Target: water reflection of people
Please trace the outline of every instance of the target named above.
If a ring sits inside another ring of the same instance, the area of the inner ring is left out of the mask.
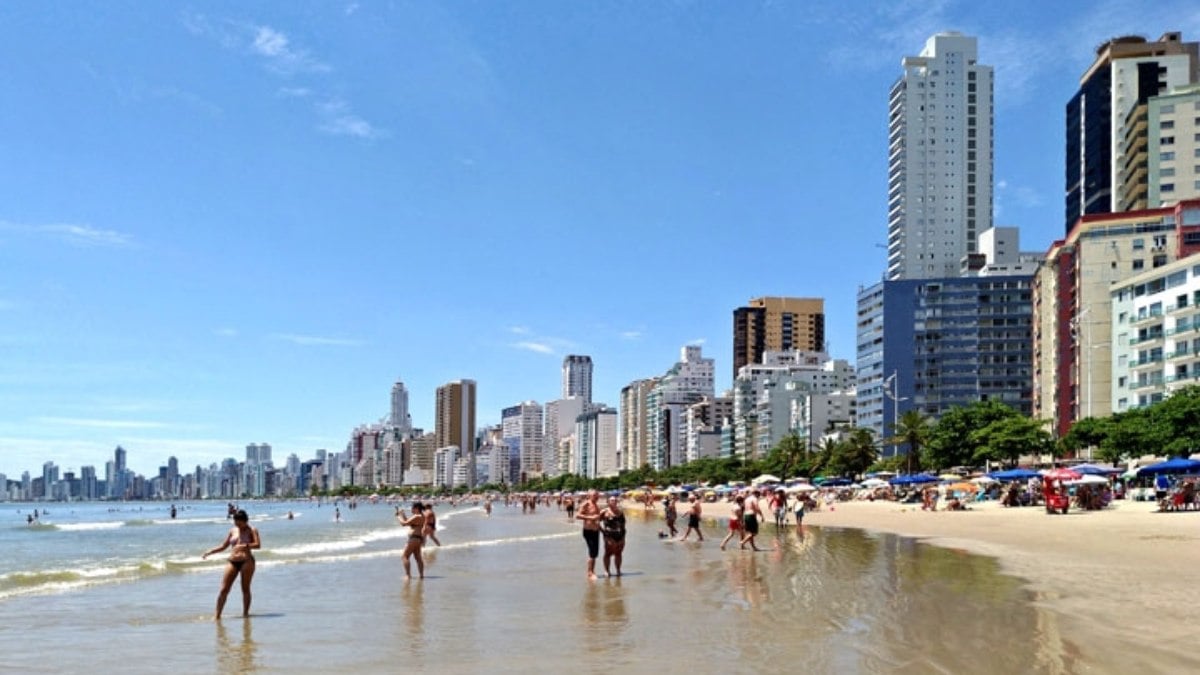
[[[253,639],[252,632],[252,621],[248,619],[242,622],[242,635],[240,643],[235,644],[230,638],[226,624],[217,621],[217,646],[218,672],[241,673],[254,672],[258,670],[257,662],[257,646]]]

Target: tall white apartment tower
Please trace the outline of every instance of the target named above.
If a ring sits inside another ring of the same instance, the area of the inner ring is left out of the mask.
[[[562,398],[566,399],[574,396],[582,398],[586,405],[592,402],[592,376],[593,366],[591,357],[586,355],[568,355],[563,359],[562,374]]]
[[[903,74],[893,85],[889,100],[889,151],[887,279],[958,277],[963,256],[976,251],[977,235],[993,226],[993,68],[977,64],[977,38],[947,31],[930,37],[920,55],[902,58]]]
[[[391,389],[390,421],[391,425],[397,428],[406,436],[411,432],[411,418],[408,410],[409,404],[408,392],[403,382],[398,379]]]

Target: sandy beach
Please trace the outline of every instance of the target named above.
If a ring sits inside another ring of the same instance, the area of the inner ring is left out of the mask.
[[[1200,628],[1195,621],[1194,597],[1187,583],[1195,576],[1200,559],[1200,512],[1159,513],[1151,502],[1116,501],[1104,511],[1072,511],[1067,515],[1051,515],[1036,507],[1006,508],[994,501],[972,504],[968,512],[922,511],[920,505],[881,501],[840,502],[805,515],[805,527],[851,528],[896,534],[939,546],[997,558],[1005,572],[1026,580],[1038,606],[1053,614],[1044,629],[1061,632],[1063,640],[1081,651],[1064,657],[1088,663],[1091,672],[1115,672],[1137,667],[1138,672],[1181,672],[1200,668],[1200,660],[1194,648]],[[704,519],[718,519],[720,524],[705,522],[708,534],[724,536],[730,503],[703,503]],[[772,523],[759,535],[764,545],[769,545]],[[633,510],[643,506],[627,502]],[[997,634],[998,646],[1005,637]]]

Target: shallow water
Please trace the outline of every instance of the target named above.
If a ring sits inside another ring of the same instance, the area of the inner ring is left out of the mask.
[[[123,506],[112,513],[105,504],[52,505],[42,527],[27,527],[13,504],[12,527],[0,527],[0,581],[0,647],[7,669],[24,671],[227,672],[429,671],[464,672],[700,672],[797,669],[815,673],[987,673],[1072,672],[1080,668],[1052,613],[1036,605],[1018,580],[1000,574],[995,561],[898,537],[831,528],[807,528],[804,535],[764,528],[762,553],[717,550],[723,530],[708,520],[704,544],[663,542],[656,534],[662,522],[631,514],[624,577],[588,582],[584,576],[585,547],[577,527],[553,507],[528,516],[499,504],[490,518],[477,507],[439,507],[442,547],[430,549],[426,581],[404,581],[399,554],[407,530],[394,525],[392,505],[340,509],[345,522],[335,523],[330,505],[243,503],[263,536],[250,619],[238,618],[241,600],[235,587],[221,623],[210,620],[223,563],[198,557],[221,540],[228,528],[223,504],[189,503],[172,522],[164,505]]]

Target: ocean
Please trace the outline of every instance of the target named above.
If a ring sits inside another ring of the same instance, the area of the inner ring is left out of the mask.
[[[1037,604],[1019,580],[1000,573],[996,561],[899,537],[848,529],[807,527],[803,535],[766,526],[760,537],[761,553],[718,549],[724,525],[705,520],[705,543],[661,541],[662,517],[631,512],[623,577],[585,580],[585,546],[578,528],[553,506],[529,515],[498,502],[489,518],[478,505],[439,506],[441,548],[428,545],[426,580],[404,580],[400,556],[408,529],[397,526],[391,504],[340,505],[341,523],[331,503],[242,501],[261,537],[250,618],[240,618],[241,595],[236,583],[220,623],[211,620],[225,554],[203,561],[200,554],[220,543],[230,527],[224,502],[178,502],[174,520],[166,503],[0,504],[0,529],[0,662],[5,672],[261,673],[386,672],[513,673],[584,672],[673,673],[801,670],[810,673],[1027,673],[1076,671],[1078,649],[1061,638],[1053,612]],[[26,514],[49,507],[35,526],[26,525]]]

